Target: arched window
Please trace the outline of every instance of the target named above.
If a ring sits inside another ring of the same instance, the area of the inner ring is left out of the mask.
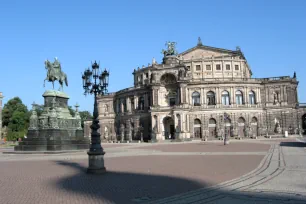
[[[215,93],[211,91],[210,90],[207,94],[207,104],[210,105],[215,105]]]
[[[238,123],[242,124],[243,123],[244,124],[245,123],[245,119],[242,117],[241,116],[238,120]]]
[[[255,99],[255,95],[254,91],[250,91],[249,94],[249,104],[255,104],[256,103]]]
[[[201,138],[201,121],[199,119],[195,119],[194,122],[194,137],[197,138]]]
[[[194,125],[200,125],[201,123],[202,122],[198,119],[195,119],[194,121]]]
[[[198,92],[193,92],[192,95],[192,102],[194,106],[200,106],[200,93]]]
[[[209,119],[209,124],[213,124],[211,125],[216,124],[216,120],[212,118]]]
[[[225,105],[230,105],[229,94],[227,91],[223,91],[221,96],[222,104]]]
[[[241,91],[236,91],[235,95],[236,93],[236,104],[238,105],[242,105],[243,103],[243,96]]]

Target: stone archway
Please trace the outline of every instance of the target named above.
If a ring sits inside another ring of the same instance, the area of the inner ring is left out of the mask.
[[[217,137],[216,128],[216,120],[214,118],[210,118],[209,121],[208,127],[209,131],[209,137],[211,138],[215,138]]]
[[[194,122],[194,138],[196,139],[200,139],[201,137],[202,132],[201,127],[201,121],[199,119],[195,119]]]
[[[250,136],[253,137],[257,137],[258,135],[258,125],[257,121],[258,121],[256,117],[253,117],[251,123],[251,131]]]
[[[238,120],[238,137],[245,137],[246,136],[245,133],[245,119],[242,117],[241,116]]]
[[[174,121],[172,117],[171,117],[168,116],[163,119],[163,124],[164,128],[163,135],[165,138],[166,139],[175,139],[175,130]]]
[[[230,118],[226,118],[224,121],[224,135],[222,136],[225,136],[225,134],[229,137],[233,136],[232,135],[232,128],[231,119]]]

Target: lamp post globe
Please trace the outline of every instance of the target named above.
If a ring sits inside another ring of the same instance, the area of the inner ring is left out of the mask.
[[[104,155],[105,153],[101,144],[101,135],[98,131],[100,127],[99,122],[98,116],[99,116],[98,112],[97,95],[103,95],[107,94],[108,80],[109,74],[106,70],[99,76],[99,65],[96,61],[92,64],[91,69],[89,68],[85,70],[82,76],[84,95],[90,94],[94,94],[94,105],[92,125],[90,126],[91,130],[91,143],[89,151],[87,152],[89,161],[89,164],[87,169],[87,173],[99,174],[107,172],[104,164]],[[104,82],[107,80],[107,83]]]

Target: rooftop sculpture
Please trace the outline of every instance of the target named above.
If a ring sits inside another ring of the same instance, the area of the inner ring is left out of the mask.
[[[168,43],[167,41],[165,45],[167,48],[167,50],[164,50],[163,48],[162,52],[164,55],[165,56],[177,55],[178,53],[176,49],[176,44],[177,44],[176,42],[172,42],[168,41]]]

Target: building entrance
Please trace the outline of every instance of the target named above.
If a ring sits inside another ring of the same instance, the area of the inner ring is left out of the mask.
[[[168,138],[169,139],[175,139],[175,131],[174,122],[173,118],[172,118],[168,116],[163,119],[163,123],[164,127],[163,135],[167,141]]]

